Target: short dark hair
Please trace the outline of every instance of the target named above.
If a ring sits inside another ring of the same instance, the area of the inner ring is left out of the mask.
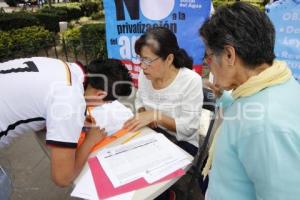
[[[130,96],[132,89],[132,83],[131,85],[132,80],[128,70],[125,65],[122,64],[121,61],[114,59],[97,59],[90,62],[86,67],[88,75],[88,79],[87,80],[89,85],[90,85],[94,88],[102,90],[107,92],[107,96],[102,100],[107,101],[115,100],[121,96]],[[107,80],[107,85],[103,77],[104,75]],[[99,76],[96,75],[101,75]]]
[[[156,27],[154,28],[149,29],[136,41],[135,46],[135,52],[139,55],[140,55],[142,47],[147,46],[151,48],[153,53],[165,60],[169,54],[173,54],[174,55],[174,59],[173,63],[176,68],[181,68],[185,67],[191,69],[192,69],[193,61],[191,57],[189,56],[185,50],[180,48],[178,44],[177,39],[174,33],[170,30],[166,28],[162,27]],[[149,44],[149,43],[150,38],[154,40],[159,44],[156,46]]]
[[[225,45],[230,45],[234,47],[237,54],[243,61],[247,65],[251,68],[254,68],[261,64],[265,63],[272,64],[275,57],[274,51],[275,35],[275,30],[273,25],[268,16],[257,8],[249,4],[241,2],[237,2],[231,5],[222,6],[218,8],[211,18],[206,20],[200,29],[199,32],[206,44],[214,53],[218,54],[222,52]]]

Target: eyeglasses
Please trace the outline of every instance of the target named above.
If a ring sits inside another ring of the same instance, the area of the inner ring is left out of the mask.
[[[204,61],[209,67],[211,65],[212,61],[212,56],[215,54],[213,52],[209,54],[208,55],[205,51],[204,60]]]
[[[143,63],[148,66],[152,63],[160,58],[161,57],[157,57],[153,59],[143,58],[144,57],[139,57],[140,62]]]

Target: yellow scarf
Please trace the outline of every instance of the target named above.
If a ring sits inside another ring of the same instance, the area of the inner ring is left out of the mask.
[[[245,97],[250,96],[266,88],[274,85],[281,84],[287,81],[291,78],[292,74],[286,63],[282,61],[276,61],[278,60],[274,61],[272,66],[263,71],[259,74],[250,78],[244,83],[234,90],[232,94],[235,100],[241,97]],[[209,154],[208,159],[204,168],[202,172],[202,174],[205,178],[208,174],[211,167],[216,143],[216,139],[219,133],[219,128],[218,128],[211,144],[211,146],[209,150]]]
[[[263,71],[259,74],[248,79],[248,80],[233,91],[233,95],[234,99],[238,99],[239,97],[243,97],[250,96],[260,91],[265,88],[275,85],[283,83],[290,79],[291,75],[291,72],[284,61],[276,61],[278,60],[274,61],[272,66]]]

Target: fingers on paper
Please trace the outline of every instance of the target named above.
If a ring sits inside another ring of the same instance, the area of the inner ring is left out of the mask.
[[[134,119],[130,121],[124,125],[124,128],[128,129],[130,131],[135,131],[141,128],[142,127],[141,124],[140,120],[136,119]]]

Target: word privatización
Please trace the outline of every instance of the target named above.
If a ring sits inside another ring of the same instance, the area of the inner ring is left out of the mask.
[[[163,24],[163,21],[161,21],[158,23],[151,24],[147,23],[147,24],[140,22],[134,24],[130,24],[126,22],[125,24],[121,24],[117,25],[117,28],[118,34],[137,33],[143,33],[147,31],[148,29],[158,27],[164,27],[170,29],[172,32],[177,33],[177,24],[175,23],[168,23],[168,21],[165,21]]]

